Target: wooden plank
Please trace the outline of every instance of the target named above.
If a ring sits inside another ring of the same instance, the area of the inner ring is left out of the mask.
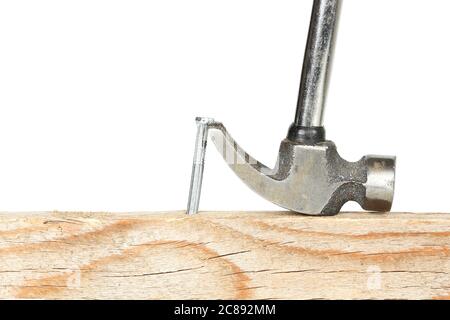
[[[144,214],[76,213],[47,213],[21,214],[0,214],[0,298],[43,299],[274,299],[450,299],[450,214],[342,214],[336,217],[322,218],[311,218],[284,212],[260,213],[204,213],[191,218],[180,212]]]

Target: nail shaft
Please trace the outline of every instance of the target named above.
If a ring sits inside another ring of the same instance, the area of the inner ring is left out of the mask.
[[[202,184],[205,158],[208,134],[208,127],[215,120],[207,118],[196,118],[197,132],[193,162],[191,179],[188,203],[187,210],[187,215],[193,215],[198,213]]]

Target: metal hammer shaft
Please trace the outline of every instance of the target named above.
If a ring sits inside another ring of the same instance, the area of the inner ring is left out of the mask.
[[[340,0],[315,0],[313,6],[312,15],[303,66],[300,90],[295,121],[296,126],[305,128],[316,127],[322,127],[323,121],[323,114],[325,103],[334,45],[339,13]]]

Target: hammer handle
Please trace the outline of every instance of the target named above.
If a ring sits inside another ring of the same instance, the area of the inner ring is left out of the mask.
[[[308,128],[315,127],[322,127],[323,121],[323,115],[330,72],[340,5],[341,0],[314,0],[309,32],[303,66],[299,96],[295,121],[295,126]]]

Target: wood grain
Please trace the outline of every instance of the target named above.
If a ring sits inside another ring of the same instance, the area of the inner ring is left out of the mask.
[[[203,213],[194,217],[189,217],[180,212],[122,214],[102,213],[52,213],[0,214],[0,299],[33,299],[450,299],[450,214],[398,214],[382,215],[363,213],[350,213],[328,218],[309,218],[285,212],[259,213]]]

